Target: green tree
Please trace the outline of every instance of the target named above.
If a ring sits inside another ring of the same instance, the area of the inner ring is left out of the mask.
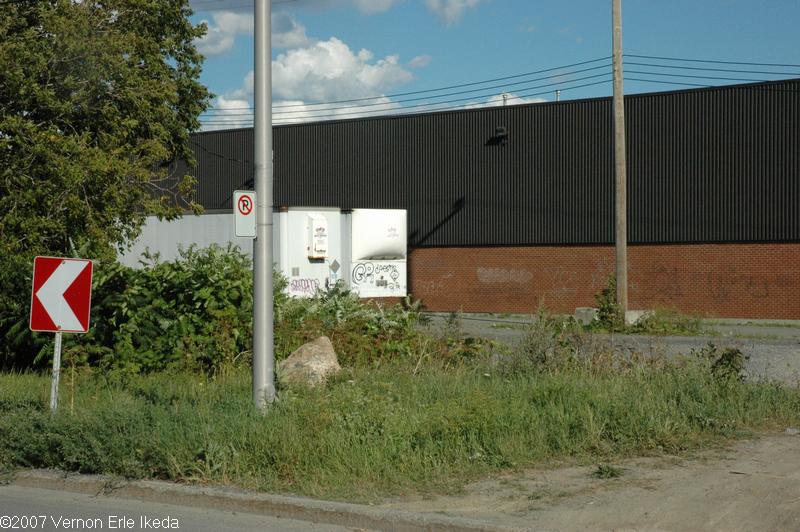
[[[192,179],[177,172],[178,165],[164,162],[193,159],[188,133],[199,128],[198,115],[207,108],[211,93],[198,81],[203,61],[193,42],[206,31],[205,25],[192,25],[188,0],[13,0],[0,4],[0,256],[0,364],[19,363],[19,356],[30,357],[30,336],[25,334],[32,257],[38,254],[70,255],[75,249],[88,258],[113,260],[117,249],[136,236],[147,214],[170,218],[187,209],[200,209],[191,201]]]

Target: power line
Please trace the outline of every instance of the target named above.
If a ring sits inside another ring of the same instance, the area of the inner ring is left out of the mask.
[[[253,165],[252,161],[247,160],[243,160],[235,158],[232,158],[211,150],[207,148],[201,144],[190,139],[190,143],[194,145],[204,151],[210,154],[223,159],[242,164],[249,165]]]
[[[675,81],[657,80],[637,78],[633,77],[628,77],[627,73],[624,77],[625,81],[633,81],[653,83],[657,83],[675,85],[679,85],[697,87],[711,87],[713,86],[700,84],[681,82]]]
[[[646,71],[632,70],[627,70],[626,72],[638,74],[651,75],[669,77],[675,77],[697,79],[707,79],[731,81],[756,82],[764,82],[767,81],[762,79],[742,78],[722,77],[714,76],[692,75],[685,74],[663,73]]]
[[[753,70],[726,69],[707,67],[708,68],[673,65],[665,65],[652,63],[630,62],[625,63],[628,65],[644,66],[658,68],[665,68],[685,70],[700,71],[727,72],[734,73],[757,74],[780,75],[800,76],[800,73],[794,72],[753,71]]]
[[[509,76],[424,90],[369,97],[311,103],[276,105],[273,109],[305,108],[296,112],[309,113],[316,111],[327,111],[338,108],[309,109],[309,107],[317,107],[328,106],[343,103],[364,102],[373,100],[431,93],[458,88],[480,85],[510,79],[514,79],[531,75],[584,65],[609,58],[605,57],[577,63]],[[676,65],[664,65],[651,63],[629,62],[628,65],[646,66],[654,68],[664,68],[684,70],[728,72],[748,74],[759,74],[800,76],[800,73],[727,69],[692,67]],[[494,86],[455,92],[433,96],[429,98],[416,98],[406,99],[400,101],[417,101],[496,88],[500,88],[532,82],[546,78],[535,79]],[[251,111],[253,107],[209,108],[203,115],[214,117],[213,113],[223,113],[230,115],[227,111]],[[757,79],[739,78],[718,78],[708,77],[705,79],[715,79],[735,81],[762,81]],[[565,73],[560,75],[567,75],[607,67],[602,66]],[[386,106],[396,102],[376,102],[371,104],[363,104],[373,106]],[[790,66],[771,63],[759,63],[763,65]],[[340,109],[348,109],[362,106],[338,107]],[[289,114],[277,110],[275,114]],[[745,64],[757,64],[755,63],[741,63]]]
[[[383,102],[363,104],[354,106],[332,107],[293,111],[277,111],[272,113],[275,115],[281,115],[303,113],[307,113],[324,112],[336,110],[359,109],[369,107],[395,105],[395,104],[418,101],[430,100],[434,98],[441,98],[449,96],[472,93],[494,89],[502,89],[510,87],[553,78],[557,76],[549,75],[551,76],[542,77],[508,84],[491,86],[446,93],[431,97],[421,97],[387,101]],[[570,76],[579,73],[605,68],[609,68],[611,64],[605,64],[600,66],[559,74],[559,76]],[[251,111],[244,113],[226,113],[227,116],[239,115],[240,116],[253,114]],[[577,81],[591,77],[579,78],[573,80],[566,80],[557,83],[566,83],[572,81]],[[521,87],[516,90],[524,90],[541,87]],[[204,113],[202,114],[212,118],[220,115]],[[490,93],[482,96],[489,96],[494,95],[494,93]],[[439,103],[441,102],[431,102],[431,104]],[[604,73],[596,76],[597,77],[604,75]],[[464,98],[465,101],[472,98]]]
[[[479,81],[422,90],[359,98],[303,104],[289,104],[273,107],[276,108],[286,108],[310,106],[317,106],[356,102],[373,100],[383,98],[394,98],[442,91],[513,79],[564,69],[585,65],[601,61],[611,59],[607,56],[590,60],[519,74],[517,74]],[[232,107],[224,110],[240,110],[245,109],[249,110],[253,108],[249,106],[247,107]],[[223,110],[219,108],[209,108],[216,110]]]
[[[464,105],[444,105],[448,102],[441,102],[437,104],[426,104],[427,109],[417,111],[390,113],[379,115],[375,115],[363,114],[367,111],[309,117],[315,120],[319,120],[327,118],[342,119],[349,117],[354,118],[367,118],[380,116],[390,118],[430,112],[465,109]],[[577,89],[611,82],[611,78],[607,79],[568,87],[563,87],[559,89],[563,91]],[[533,96],[537,96],[546,94],[550,94],[554,91],[552,89],[546,91],[527,93],[509,97],[509,100],[521,99]],[[228,122],[224,121],[204,121],[203,124],[210,125],[224,125],[232,123],[240,123],[244,121],[242,118],[237,120]],[[274,125],[284,125],[298,123],[291,119],[284,119],[283,121],[274,123]],[[403,111],[409,107],[398,109],[398,111]]]
[[[752,83],[745,85],[719,85],[699,84],[686,82],[648,79],[629,77],[626,75],[625,80],[644,82],[688,86],[692,87],[711,88],[721,88],[743,90],[753,90],[769,92],[791,93],[800,94],[800,89],[787,89],[769,86],[765,86],[753,85],[753,83],[770,83],[750,80]],[[786,80],[772,80],[772,82],[780,82]],[[631,71],[626,71],[630,73]]]
[[[476,97],[481,98],[495,96],[497,93],[487,93],[489,94],[477,95],[472,97],[458,98],[431,103],[406,106],[402,107],[402,110],[423,108],[440,105],[462,102],[467,102],[472,100]],[[536,89],[550,87],[560,86],[566,83],[570,83],[609,75],[607,73],[592,75],[561,82],[552,83],[529,87],[529,89]],[[369,112],[369,110],[357,111],[349,113],[337,113],[322,115],[299,116],[296,118],[318,118],[336,116],[348,116],[356,114],[362,115]],[[553,89],[533,94],[524,94],[508,98],[509,99],[515,99],[535,95],[546,94],[551,93]]]
[[[221,5],[218,7],[204,7],[207,6],[212,6],[218,2],[215,0],[197,0],[199,1],[189,2],[189,7],[190,7],[197,12],[231,11],[243,9],[254,9],[253,1],[241,3],[234,5],[226,4],[228,5]],[[272,5],[280,4],[287,4],[296,2],[299,0],[273,0]]]
[[[759,62],[746,62],[730,61],[716,60],[700,59],[682,58],[629,54],[624,54],[625,57],[630,57],[648,59],[689,62],[704,63],[738,65],[759,66],[788,67],[793,67],[800,68],[800,64],[761,63]]]
[[[417,111],[404,112],[408,107],[395,109],[399,112],[387,112],[379,114],[369,114],[368,110],[337,114],[337,113],[307,117],[298,117],[299,121],[288,118],[278,121],[273,125],[285,125],[335,119],[382,117],[391,118],[423,113],[463,109],[468,109],[463,105],[446,105],[447,101],[417,106],[425,108]],[[663,80],[626,76],[624,80],[635,82],[661,84],[703,88],[738,88],[750,90],[759,90],[781,92],[800,93],[800,90],[785,89],[747,85],[743,86],[733,85],[714,85],[695,83],[684,81]],[[248,127],[252,121],[247,118],[238,118],[226,120],[224,115],[215,120],[213,119],[203,121],[203,125],[224,125],[232,127]],[[561,88],[561,90],[576,89],[610,82],[610,79]],[[510,97],[511,100],[552,93],[552,90],[522,94]],[[664,75],[657,73],[649,73],[647,74]],[[694,76],[677,76],[691,78]],[[759,81],[748,80],[758,84]]]

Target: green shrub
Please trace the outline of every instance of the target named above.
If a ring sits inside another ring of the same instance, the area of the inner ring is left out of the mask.
[[[609,332],[622,332],[625,328],[625,318],[616,300],[617,295],[616,284],[616,277],[612,275],[608,279],[606,287],[601,290],[595,297],[598,310],[596,319],[592,325],[594,328],[603,330]]]
[[[597,466],[596,470],[591,473],[591,477],[598,479],[610,479],[619,478],[623,473],[622,469],[618,467],[612,465],[606,464],[601,464]]]
[[[617,294],[616,279],[614,275],[608,278],[607,286],[594,296],[598,310],[596,319],[589,325],[588,329],[600,332],[659,335],[695,335],[703,333],[702,326],[701,317],[685,315],[674,309],[660,308],[648,312],[636,323],[632,325],[627,325],[621,309],[616,301]]]
[[[90,364],[133,372],[158,370],[175,366],[214,371],[234,361],[249,349],[252,333],[252,272],[250,260],[235,248],[212,246],[205,249],[189,248],[181,251],[176,261],[160,262],[157,256],[145,255],[143,269],[128,268],[117,263],[101,263],[96,270],[92,313],[93,325],[89,334],[71,339],[76,351],[82,351]]]
[[[420,319],[420,305],[408,299],[402,303],[387,307],[374,303],[365,303],[355,294],[347,290],[340,282],[326,291],[319,291],[313,298],[285,298],[283,305],[275,305],[275,333],[276,359],[284,358],[301,345],[322,335],[329,336],[341,362],[347,365],[376,365],[388,359],[412,357],[422,337],[416,326]]]
[[[747,362],[750,357],[737,348],[729,347],[720,349],[713,342],[709,342],[706,346],[698,350],[692,350],[692,353],[698,358],[706,363],[712,376],[716,379],[723,381],[728,381],[733,380],[743,382],[746,377],[745,371]]]
[[[579,358],[588,356],[587,351],[589,337],[583,333],[581,326],[572,317],[564,318],[553,315],[541,308],[523,331],[521,338],[509,352],[498,356],[499,370],[508,375],[536,372],[556,371],[572,364]]]
[[[251,260],[234,247],[211,246],[205,249],[190,248],[181,250],[176,260],[164,262],[146,253],[138,270],[113,262],[97,261],[95,265],[90,332],[84,335],[66,335],[64,339],[64,363],[90,366],[127,374],[175,368],[184,368],[214,373],[251,360],[253,291]],[[277,271],[273,274],[276,359],[280,360],[304,343],[323,335],[329,336],[342,362],[349,365],[374,365],[388,359],[413,356],[421,339],[416,326],[420,318],[419,304],[410,301],[386,307],[376,304],[367,304],[339,284],[308,299],[291,298],[286,293],[287,280]],[[43,367],[49,363],[53,336],[49,334],[29,334],[26,318],[6,326],[5,333],[9,340],[5,347],[14,346],[23,353],[16,355],[17,367]]]
[[[660,308],[647,313],[635,324],[629,328],[630,332],[654,335],[696,335],[702,333],[702,319],[698,316],[692,316],[683,314],[673,309]]]

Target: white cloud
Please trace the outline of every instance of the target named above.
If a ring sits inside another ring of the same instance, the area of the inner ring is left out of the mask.
[[[241,99],[248,99],[252,98],[254,91],[254,71],[250,70],[243,80],[242,86],[238,89],[232,92],[228,95],[230,98]]]
[[[253,16],[249,14],[244,14],[224,11],[213,15],[213,24],[204,20],[208,25],[208,32],[197,43],[198,50],[203,54],[207,56],[220,55],[232,49],[237,35],[240,34],[253,34]]]
[[[246,99],[227,98],[223,96],[219,96],[215,100],[213,104],[214,111],[206,114],[203,118],[203,130],[208,131],[244,127],[248,127],[252,125],[252,115],[249,110],[250,102]]]
[[[438,15],[447,25],[451,25],[459,21],[465,10],[474,8],[483,0],[426,0],[426,4],[429,9]]]
[[[339,39],[333,37],[326,41],[320,41],[309,47],[291,50],[278,56],[273,62],[273,92],[276,99],[311,101],[325,101],[364,97],[384,94],[388,90],[413,80],[413,75],[399,64],[399,56],[393,55],[374,61],[372,52],[363,49],[356,54]]]
[[[429,55],[422,55],[415,57],[410,61],[409,60],[408,66],[412,68],[422,68],[428,66],[431,62],[433,58]]]
[[[274,48],[295,48],[309,45],[312,41],[306,34],[306,28],[302,25],[290,14],[283,12],[275,12],[272,16],[272,43]]]
[[[208,25],[208,31],[206,35],[197,41],[198,50],[206,56],[220,55],[232,50],[237,35],[252,35],[254,31],[254,19],[252,14],[223,11],[213,15],[213,23],[204,20]],[[275,12],[272,16],[272,43],[275,48],[290,48],[306,46],[312,42],[306,34],[306,28],[297,22],[290,14],[283,12]]]
[[[400,109],[401,105],[385,96],[386,92],[413,79],[413,75],[401,65],[399,55],[391,55],[376,60],[372,52],[365,49],[355,52],[339,39],[333,38],[299,49],[291,50],[278,56],[273,62],[273,69],[274,123],[291,123],[386,114]],[[217,110],[204,116],[205,130],[252,126],[252,114],[248,112],[254,89],[254,76],[251,70],[243,80],[241,87],[216,99],[213,106]],[[315,104],[309,102],[326,102],[360,98],[370,98],[365,101],[336,104]]]
[[[273,109],[273,119],[276,124],[298,123],[311,121],[332,120],[339,118],[346,119],[381,115],[395,112],[401,108],[399,104],[384,96],[367,102],[359,102],[339,104],[333,106],[311,105],[299,100],[289,100],[275,101]],[[369,107],[363,107],[363,103],[368,103]]]

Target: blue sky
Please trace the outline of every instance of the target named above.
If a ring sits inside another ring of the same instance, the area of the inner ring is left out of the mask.
[[[508,104],[555,99],[554,89],[562,88],[561,99],[610,95],[608,60],[554,71],[460,88],[471,92],[448,95],[460,89],[396,97],[392,95],[510,76],[611,56],[611,1],[605,0],[296,0],[280,3],[276,0],[273,9],[273,85],[276,123],[338,117],[350,118],[370,113],[412,112],[461,106],[500,105],[505,91]],[[623,0],[624,49],[627,54],[738,62],[800,64],[800,0]],[[252,0],[191,0],[196,10],[195,21],[207,20],[211,31],[199,44],[207,59],[201,80],[218,96],[213,105],[219,109],[204,116],[207,129],[249,124],[248,108],[252,103],[251,73],[253,56]],[[755,65],[699,63],[626,57],[626,77],[711,85],[737,82],[732,79],[711,78],[776,79],[800,75],[800,67],[771,67]],[[679,89],[681,85],[628,80],[627,93]],[[323,102],[373,98],[345,104],[314,105]],[[725,71],[766,71],[772,74]],[[591,83],[597,84],[581,88],[569,88]],[[663,74],[691,76],[679,78]]]

